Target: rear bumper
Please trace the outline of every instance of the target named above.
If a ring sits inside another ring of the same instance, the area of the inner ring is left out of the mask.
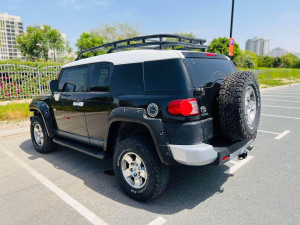
[[[217,145],[215,146],[203,143],[192,145],[169,145],[174,159],[179,163],[182,164],[194,166],[198,166],[210,164],[215,165],[220,165],[228,161],[245,152],[248,147],[252,144],[254,140],[246,140],[244,141],[238,142],[234,144],[227,145],[220,147]],[[225,160],[223,162],[223,157],[230,156]]]

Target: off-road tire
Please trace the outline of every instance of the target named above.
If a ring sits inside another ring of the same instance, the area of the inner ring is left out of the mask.
[[[48,136],[45,125],[42,119],[38,116],[34,116],[31,120],[31,124],[30,128],[31,138],[33,145],[36,151],[43,154],[51,152],[54,150],[55,150],[56,145],[55,144],[53,141],[53,139]],[[34,135],[34,126],[38,123],[42,129],[44,140],[43,145],[41,146],[38,145],[35,140]]]
[[[252,72],[246,71],[240,72],[234,72],[225,77],[222,84],[219,92],[218,103],[218,111],[220,123],[223,133],[232,141],[239,141],[247,139],[252,139],[256,137],[260,118],[261,106],[261,101],[259,88],[256,77]],[[252,128],[248,126],[247,122],[247,118],[245,115],[245,98],[246,90],[250,85],[253,89],[255,94],[256,100],[256,112],[254,121],[252,125]]]
[[[163,192],[167,185],[169,180],[169,168],[162,164],[158,156],[154,145],[151,140],[145,137],[139,136],[127,138],[121,141],[116,147],[113,158],[114,171],[116,176],[117,181],[122,190],[130,197],[138,201],[147,201],[157,197]],[[125,179],[122,173],[121,162],[124,155],[129,152],[132,152],[139,156],[143,161],[146,167],[148,176],[147,180],[145,184],[142,188],[137,189],[129,185]]]

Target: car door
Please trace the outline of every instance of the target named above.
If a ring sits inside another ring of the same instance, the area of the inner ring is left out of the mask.
[[[83,141],[86,139],[88,142],[88,133],[86,125],[84,109],[85,103],[85,99],[87,88],[89,73],[89,66],[77,66],[63,69],[60,75],[58,83],[58,92],[54,94],[52,101],[52,105],[56,121],[58,128],[58,134],[64,136],[80,140],[80,136]]]
[[[111,96],[109,91],[110,81],[111,72],[114,64],[108,63],[97,63],[92,65],[91,66],[91,70],[89,82],[89,91],[86,96],[85,103],[85,108],[86,122],[91,144],[100,145],[100,147],[103,143],[105,133],[107,124],[111,101]]]

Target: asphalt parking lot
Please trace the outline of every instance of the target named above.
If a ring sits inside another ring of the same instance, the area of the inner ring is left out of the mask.
[[[107,172],[112,171],[111,160],[99,160],[76,151],[61,147],[55,152],[44,155],[37,153],[33,148],[28,131],[19,135],[9,131],[0,133],[0,224],[142,224],[290,224],[300,224],[300,174],[299,170],[300,162],[300,85],[293,86],[266,90],[262,92],[262,113],[258,136],[255,142],[254,147],[247,159],[231,161],[220,167],[174,167],[171,171],[170,183],[166,191],[156,200],[145,203],[140,203],[130,199],[120,191],[113,176]]]

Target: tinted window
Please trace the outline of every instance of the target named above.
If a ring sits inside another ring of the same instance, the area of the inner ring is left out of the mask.
[[[222,79],[227,75],[237,70],[235,68],[232,64],[231,61],[227,60],[217,59],[193,58],[184,58],[185,62],[187,66],[189,74],[190,74],[192,82],[194,87],[200,87],[211,82],[213,82],[219,79]]]
[[[143,81],[143,67],[142,63],[134,63],[136,64],[131,64],[119,65],[115,66],[114,69],[112,77],[112,82],[111,89],[112,87],[112,92],[118,94],[137,94],[143,92],[144,88]]]
[[[92,76],[90,80],[90,91],[97,91],[102,92],[109,91],[109,82],[110,70],[110,66],[108,65],[100,64],[96,64],[95,66],[94,64]]]
[[[187,90],[189,82],[187,74],[186,69],[181,59],[170,59],[168,60],[164,60],[145,62],[144,67],[145,91],[180,91]]]
[[[59,91],[68,92],[81,92],[86,90],[86,85],[88,74],[88,67],[78,67],[76,68],[70,68],[64,69],[62,75],[60,76],[59,83]]]

